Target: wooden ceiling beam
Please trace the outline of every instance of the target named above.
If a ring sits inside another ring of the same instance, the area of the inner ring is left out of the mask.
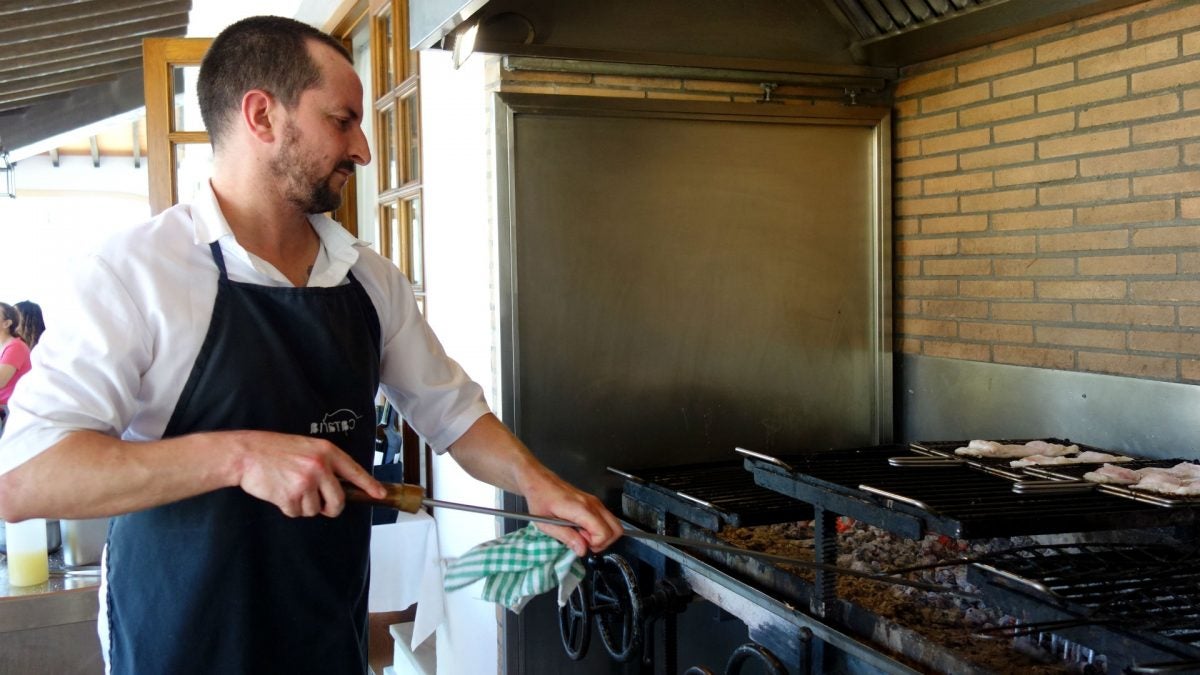
[[[75,72],[96,66],[136,59],[140,61],[141,55],[141,45],[116,48],[110,51],[97,52],[84,56],[47,63],[39,63],[5,69],[3,82],[7,83],[36,78],[52,77],[57,75]]]
[[[0,43],[13,42],[12,34],[31,34],[36,29],[47,25],[60,32],[65,24],[103,25],[119,25],[131,13],[141,13],[144,18],[159,17],[187,11],[191,4],[190,0],[85,0],[71,5],[49,6],[42,4],[24,11],[7,14],[0,12]]]
[[[140,43],[142,38],[158,35],[165,31],[174,31],[174,35],[181,36],[185,33],[188,23],[187,12],[160,18],[123,24],[119,31],[111,27],[95,28],[71,34],[57,34],[42,40],[0,45],[0,69],[6,69],[10,62],[22,57],[35,56],[44,57],[49,54],[68,52],[66,59],[101,45],[116,43],[125,46],[134,42]]]
[[[45,68],[48,72],[60,63],[71,63],[86,59],[90,56],[107,59],[115,52],[125,52],[133,50],[140,54],[142,37],[122,41],[114,41],[95,45],[89,49],[78,51],[60,51],[42,54],[34,53],[19,57],[9,58],[0,50],[0,71],[7,73],[10,69]],[[143,37],[179,37],[181,33],[178,27],[167,27]]]
[[[7,79],[0,81],[0,101],[5,100],[9,95],[64,85],[75,87],[92,84],[99,80],[110,78],[122,72],[141,68],[141,60],[139,56],[109,63],[101,64],[88,68],[82,68],[53,74]]]
[[[0,17],[32,11],[29,0],[0,0]],[[88,0],[41,0],[38,4],[37,8],[68,6],[78,5]]]
[[[102,31],[116,36],[130,34],[126,27],[159,19],[171,19],[177,21],[179,16],[183,16],[183,26],[187,25],[188,8],[177,3],[151,4],[145,9],[124,10],[88,17],[74,17],[53,22],[28,25],[13,21],[0,23],[0,48],[8,49],[13,46],[31,43],[35,45],[51,38],[72,36],[90,31]]]

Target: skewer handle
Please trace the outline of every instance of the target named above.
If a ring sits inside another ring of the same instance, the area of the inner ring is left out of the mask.
[[[424,489],[417,485],[394,483],[382,483],[387,490],[387,495],[380,499],[374,498],[356,486],[348,483],[342,483],[347,500],[353,502],[393,508],[410,513],[415,513],[422,508],[424,497]]]

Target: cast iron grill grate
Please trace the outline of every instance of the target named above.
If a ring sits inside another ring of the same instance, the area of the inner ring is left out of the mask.
[[[917,452],[961,460],[971,466],[984,471],[1016,480],[1023,476],[1022,470],[1011,466],[1012,458],[975,457],[958,455],[955,451],[969,444],[969,440],[955,441],[923,441],[911,443],[911,448]],[[1080,452],[1098,452],[1108,454],[1119,454],[1109,450],[1075,442],[1068,439],[1050,438],[1041,439],[991,439],[995,442],[1008,445],[1022,445],[1032,440],[1038,440],[1066,446],[1076,445]]]
[[[813,518],[811,506],[756,485],[753,476],[747,472],[739,460],[724,462],[653,468],[625,471],[609,468],[613,472],[625,478],[624,493],[653,509],[661,509],[677,517],[716,532],[726,526],[741,527],[806,520]]]
[[[1014,480],[979,471],[965,464],[941,466],[891,466],[889,458],[914,454],[906,446],[892,445],[817,452],[774,457],[744,451],[746,465],[759,485],[910,538],[918,538],[929,532],[966,539],[1156,527],[1194,522],[1196,511],[1190,508],[1164,509],[1094,490],[1065,494],[1014,493]]]
[[[1147,658],[1200,658],[1200,558],[1195,550],[1139,544],[1094,544],[1079,543],[1022,547],[996,554],[970,568],[967,579],[981,587],[988,599],[1012,611],[1020,611],[1049,625],[1087,627],[1093,648],[1111,653],[1130,653],[1140,649]]]

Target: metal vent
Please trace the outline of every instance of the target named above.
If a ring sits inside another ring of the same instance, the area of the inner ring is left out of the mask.
[[[1001,0],[832,0],[844,14],[863,39],[899,34],[947,18],[953,18],[985,5],[992,4]]]

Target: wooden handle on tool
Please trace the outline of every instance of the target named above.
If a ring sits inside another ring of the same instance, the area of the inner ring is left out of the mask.
[[[371,496],[360,488],[349,483],[342,484],[347,500],[353,502],[394,508],[411,513],[415,513],[421,509],[424,496],[424,489],[417,485],[393,483],[381,483],[387,490],[387,495],[380,499]]]

